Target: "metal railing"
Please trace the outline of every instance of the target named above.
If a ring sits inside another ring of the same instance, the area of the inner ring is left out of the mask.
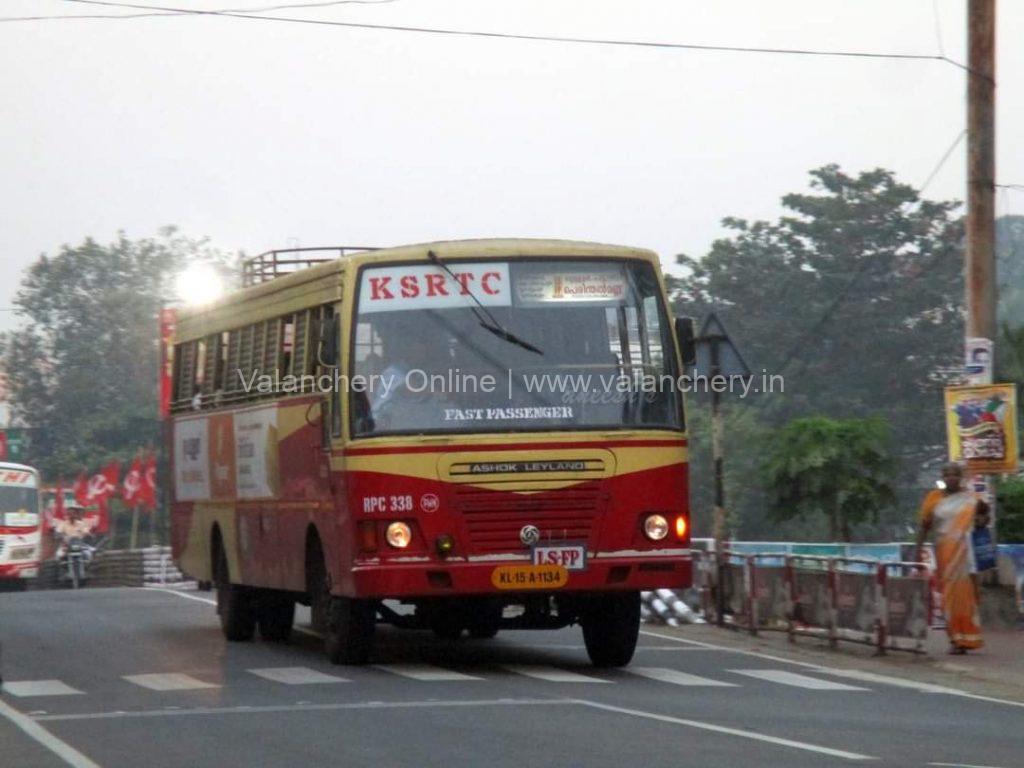
[[[284,275],[293,273],[317,264],[335,260],[354,253],[378,250],[372,247],[352,246],[334,246],[332,247],[311,247],[273,250],[245,259],[242,263],[242,282],[244,287],[260,284]]]
[[[875,646],[880,654],[892,649],[923,653],[934,611],[932,573],[923,562],[883,562],[873,559],[763,553],[725,553],[704,553],[700,568],[702,601],[707,619],[720,625],[744,629],[755,635],[760,631],[785,631],[792,643],[801,636],[822,638],[835,648],[841,640]]]

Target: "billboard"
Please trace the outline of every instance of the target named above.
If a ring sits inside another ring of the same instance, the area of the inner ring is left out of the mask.
[[[1014,473],[1018,467],[1018,435],[1016,393],[1016,384],[996,384],[949,387],[945,388],[945,406],[949,455],[951,461],[966,462],[969,472],[977,474]]]

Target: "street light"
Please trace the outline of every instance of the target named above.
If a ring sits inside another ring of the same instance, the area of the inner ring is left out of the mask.
[[[177,299],[187,306],[198,306],[212,303],[223,295],[225,288],[221,276],[213,266],[203,263],[194,263],[178,274],[175,280],[175,291]]]

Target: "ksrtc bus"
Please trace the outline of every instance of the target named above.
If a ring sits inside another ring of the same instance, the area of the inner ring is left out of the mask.
[[[657,256],[648,250],[588,243],[538,240],[481,240],[434,243],[376,250],[310,249],[271,252],[246,264],[244,288],[206,307],[178,312],[172,367],[172,552],[184,573],[215,584],[221,625],[228,640],[288,638],[297,602],[310,605],[313,625],[335,663],[363,663],[370,657],[376,624],[431,629],[443,637],[491,637],[502,629],[557,628],[579,623],[592,663],[603,666],[628,664],[638,638],[641,590],[691,584],[686,431],[679,383],[693,327],[670,318]]]

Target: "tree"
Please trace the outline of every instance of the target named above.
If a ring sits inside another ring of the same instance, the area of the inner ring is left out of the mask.
[[[895,492],[891,482],[894,464],[889,448],[890,435],[888,425],[882,419],[855,419],[839,420],[822,417],[811,417],[791,421],[778,434],[766,463],[767,483],[773,495],[772,512],[777,519],[784,520],[806,515],[823,515],[828,519],[830,539],[850,541],[853,524],[878,519],[879,512],[895,502]]]
[[[723,221],[732,236],[716,241],[702,260],[679,256],[689,274],[669,282],[676,313],[703,316],[713,309],[724,319],[752,367],[786,375],[785,396],[765,398],[762,412],[775,425],[808,413],[827,413],[839,417],[880,416],[888,420],[909,468],[942,448],[943,424],[938,412],[943,384],[962,363],[962,297],[961,222],[955,215],[958,203],[923,200],[915,189],[897,181],[892,172],[880,169],[849,176],[833,164],[811,171],[811,194],[787,194],[782,201],[787,213],[775,222],[728,218]]]
[[[1014,329],[1024,328],[1024,215],[1008,215],[996,220],[996,244],[998,300],[998,318],[1003,327]]]
[[[164,300],[172,298],[174,276],[195,259],[222,263],[224,258],[201,242],[182,237],[169,227],[156,238],[133,241],[122,236],[106,247],[90,239],[75,247],[65,245],[56,256],[42,255],[29,269],[14,302],[25,326],[9,334],[2,356],[15,414],[34,430],[30,460],[48,476],[69,475],[112,458],[128,459],[138,448],[158,441],[156,384],[158,369],[157,314]]]
[[[1024,543],[1024,477],[1015,477],[998,482],[996,523],[998,541],[1002,543]]]

